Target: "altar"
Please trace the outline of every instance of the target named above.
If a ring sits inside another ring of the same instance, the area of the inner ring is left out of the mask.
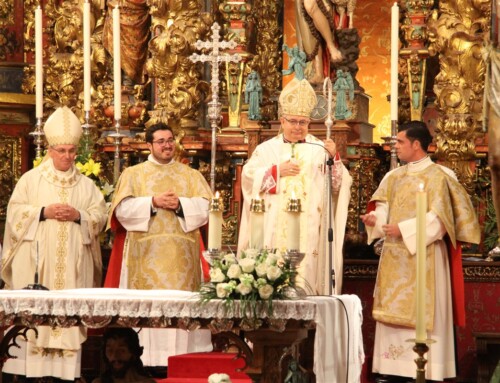
[[[5,328],[12,326],[32,327],[36,325],[44,325],[66,327],[80,325],[90,328],[102,328],[108,326],[163,328],[171,327],[191,331],[201,328],[209,328],[213,334],[235,330],[244,330],[246,338],[251,342],[252,358],[245,371],[259,382],[278,382],[283,380],[276,366],[270,366],[270,361],[280,357],[309,336],[310,330],[315,329],[316,335],[314,339],[314,371],[317,382],[358,382],[364,358],[361,330],[362,318],[361,302],[356,295],[324,296],[312,296],[302,300],[273,301],[273,316],[268,315],[267,309],[259,310],[256,318],[243,315],[239,309],[239,302],[235,301],[233,310],[228,310],[221,300],[215,300],[201,304],[197,293],[167,290],[129,290],[100,288],[51,291],[17,290],[0,290],[0,327]],[[7,334],[0,346],[0,361],[5,355],[7,344],[12,338]]]

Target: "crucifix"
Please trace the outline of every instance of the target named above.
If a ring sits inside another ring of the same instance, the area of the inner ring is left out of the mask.
[[[212,41],[204,41],[198,40],[195,44],[196,49],[200,50],[205,49],[212,51],[208,54],[200,54],[194,53],[189,57],[192,62],[207,62],[211,64],[211,85],[212,99],[208,104],[208,117],[210,121],[212,132],[211,159],[210,184],[212,192],[215,192],[215,172],[216,150],[216,137],[218,125],[221,119],[221,106],[218,95],[219,87],[219,63],[224,62],[239,62],[242,58],[238,53],[234,54],[220,53],[220,50],[227,48],[231,49],[235,48],[237,44],[234,40],[228,41],[220,41],[220,26],[215,22],[212,26]]]

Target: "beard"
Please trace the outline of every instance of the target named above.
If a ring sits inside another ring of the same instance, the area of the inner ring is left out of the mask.
[[[132,368],[134,362],[131,360],[127,361],[119,361],[119,363],[110,363],[111,375],[112,373],[113,378],[124,378],[128,370]]]

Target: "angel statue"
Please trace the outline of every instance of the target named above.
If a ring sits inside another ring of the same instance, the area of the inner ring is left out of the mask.
[[[298,45],[291,48],[284,44],[282,50],[287,52],[289,58],[288,69],[282,71],[283,75],[289,75],[295,72],[295,78],[300,81],[305,78],[304,69],[305,71],[307,57],[305,53],[298,48]]]
[[[337,78],[333,86],[333,90],[336,91],[335,120],[345,120],[350,117],[352,113],[349,109],[347,103],[347,92],[349,92],[349,99],[351,102],[354,98],[354,83],[351,75],[348,71],[344,71],[341,69],[337,69]]]

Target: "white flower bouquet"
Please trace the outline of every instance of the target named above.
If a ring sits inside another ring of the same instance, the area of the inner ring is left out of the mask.
[[[277,299],[289,299],[286,294],[287,289],[294,288],[293,284],[295,271],[291,268],[289,263],[280,255],[266,250],[246,249],[238,259],[234,254],[225,254],[213,262],[210,269],[210,282],[203,284],[200,290],[201,301],[205,302],[214,299],[221,299],[231,310],[235,300],[239,300],[241,313],[245,316],[251,311],[255,317],[258,306],[263,305],[267,308],[269,315],[272,315],[272,300]]]

